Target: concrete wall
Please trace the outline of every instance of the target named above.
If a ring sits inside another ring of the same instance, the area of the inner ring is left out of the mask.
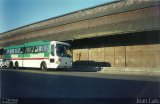
[[[71,43],[73,47],[73,57],[74,65],[97,66],[120,67],[160,67],[160,34],[160,2],[156,0],[124,0],[117,2],[96,7],[84,10],[79,11],[50,19],[19,28],[11,31],[0,34],[0,48],[7,46],[21,44],[25,42],[41,40],[50,40],[67,41]]]
[[[155,6],[153,7],[143,8],[141,9],[120,13],[98,17],[81,21],[66,24],[42,29],[30,32],[31,31],[28,31],[24,33],[19,34],[17,33],[11,35],[13,36],[8,36],[5,34],[0,34],[0,47],[2,47],[12,45],[21,44],[25,42],[31,41],[42,40],[54,40],[63,41],[70,40],[87,38],[103,36],[119,34],[123,34],[136,32],[150,30],[148,31],[156,30],[160,30],[160,6]]]
[[[74,40],[72,43],[73,49],[73,57],[74,65],[85,66],[98,66],[117,67],[148,67],[155,68],[160,67],[160,31],[149,31],[151,32],[145,31],[147,32],[143,32],[128,34],[123,34],[112,36],[100,37],[94,38],[90,38],[78,40]]]

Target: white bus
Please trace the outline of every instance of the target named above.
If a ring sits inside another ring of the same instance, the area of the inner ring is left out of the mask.
[[[0,67],[3,67],[3,59],[0,59]]]
[[[37,68],[41,68],[42,70],[46,70],[49,68],[57,69],[58,68],[68,68],[72,67],[72,56],[70,46],[70,44],[62,42],[56,41],[38,41],[34,42],[31,42],[20,45],[14,46],[5,47],[3,51],[4,51],[3,58],[5,60],[9,63],[8,64],[7,66],[11,68],[28,67]]]

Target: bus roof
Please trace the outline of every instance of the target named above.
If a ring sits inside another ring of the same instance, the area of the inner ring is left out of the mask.
[[[53,43],[60,44],[71,45],[69,44],[64,42],[54,41],[36,41],[34,42],[29,42],[25,43],[22,45],[9,46],[4,48],[5,49],[11,49],[16,48],[27,47],[34,46],[43,45],[47,45],[51,43],[52,44]]]
[[[24,45],[15,45],[17,46],[12,46],[6,47],[3,49],[10,49],[17,48],[24,47]]]
[[[29,42],[24,44],[26,47],[31,46],[44,45],[50,44],[50,41],[37,41],[33,42]]]
[[[70,45],[70,44],[64,42],[56,41],[51,41],[51,44],[59,44]]]

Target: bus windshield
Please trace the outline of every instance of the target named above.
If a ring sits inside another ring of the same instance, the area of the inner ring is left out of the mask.
[[[56,46],[56,50],[57,56],[64,57],[71,57],[72,56],[71,53],[70,46],[69,45],[57,44]]]

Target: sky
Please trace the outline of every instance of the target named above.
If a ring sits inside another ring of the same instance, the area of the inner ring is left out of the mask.
[[[90,7],[101,4],[114,1],[115,0],[0,0],[0,33],[6,32],[13,29],[27,25],[33,23],[51,18],[68,13],[78,10]]]

